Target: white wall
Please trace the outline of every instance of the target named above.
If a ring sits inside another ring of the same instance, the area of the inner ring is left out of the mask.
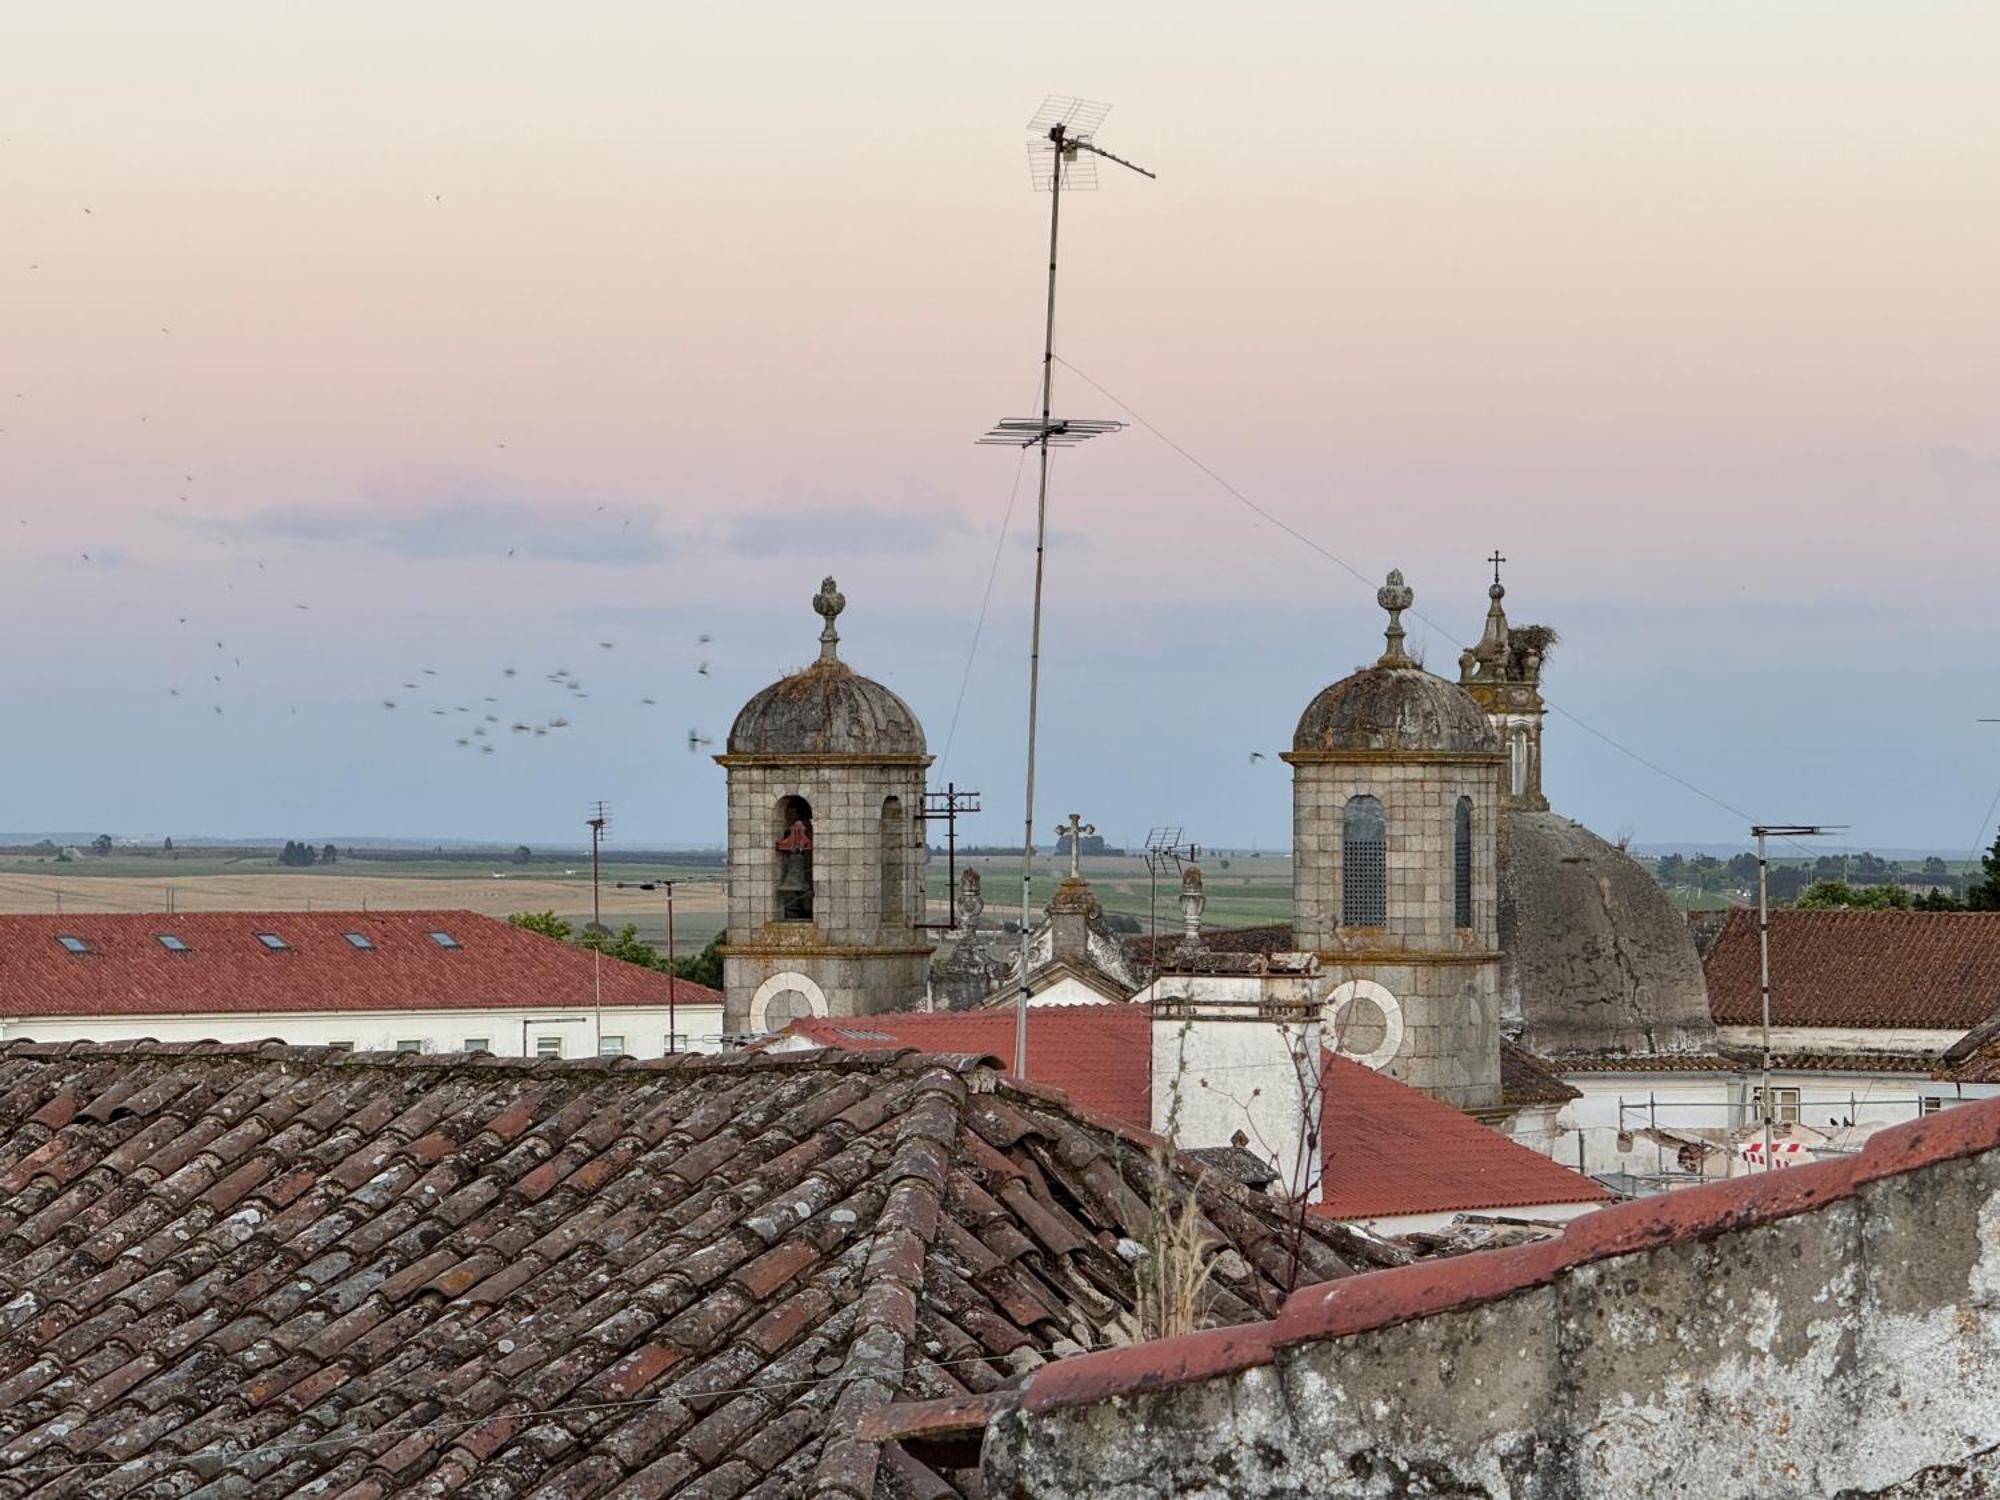
[[[1880,1051],[1940,1054],[1963,1035],[1963,1031],[1890,1028],[1777,1026],[1771,1027],[1771,1045],[1774,1052],[1845,1053],[1859,1051]],[[1725,1047],[1761,1049],[1763,1042],[1762,1027],[1729,1025],[1718,1027],[1718,1041]]]
[[[1538,1220],[1563,1224],[1609,1205],[1601,1199],[1583,1202],[1486,1209],[1470,1209],[1390,1216],[1348,1221],[1357,1227],[1387,1237],[1416,1232],[1432,1232],[1450,1227],[1461,1215],[1488,1215],[1507,1219]]]
[[[564,1058],[598,1056],[599,1029],[591,1006],[569,1008],[151,1015],[123,1017],[56,1017],[0,1018],[0,1040],[175,1041],[210,1040],[232,1042],[278,1039],[296,1045],[350,1044],[356,1051],[392,1051],[403,1041],[419,1041],[428,1052],[461,1052],[469,1039],[484,1039],[487,1050],[502,1056],[534,1055],[539,1038],[559,1037]],[[665,1055],[668,1024],[667,1007],[619,1006],[602,1011],[602,1037],[622,1037],[625,1054],[649,1058]],[[720,1047],[721,1006],[686,1004],[676,1007],[675,1018],[683,1051],[716,1051]]]

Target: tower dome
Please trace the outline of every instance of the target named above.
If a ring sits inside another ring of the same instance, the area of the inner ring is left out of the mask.
[[[1326,687],[1308,705],[1295,728],[1293,751],[1491,753],[1498,747],[1484,712],[1464,689],[1427,671],[1404,652],[1400,614],[1414,599],[1399,570],[1391,572],[1377,599],[1390,614],[1385,654],[1371,667],[1364,668]]]
[[[830,576],[812,602],[824,619],[819,659],[758,692],[741,709],[730,730],[726,747],[731,755],[803,755],[922,756],[927,753],[923,732],[911,708],[890,689],[856,672],[838,658],[835,620],[846,604]]]

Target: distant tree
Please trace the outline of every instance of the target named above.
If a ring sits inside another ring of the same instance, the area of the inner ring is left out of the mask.
[[[664,970],[666,966],[664,958],[649,944],[638,938],[636,924],[629,923],[616,932],[586,930],[577,940],[579,946],[599,952],[606,956],[648,968]]]
[[[1912,904],[1914,909],[1922,911],[1939,912],[1962,911],[1966,909],[1963,903],[1946,891],[1940,889],[1928,892],[1916,898]]]
[[[1732,857],[1727,863],[1727,873],[1732,880],[1744,886],[1754,883],[1757,877],[1758,867],[1756,856],[1746,852]]]
[[[92,842],[91,846],[93,853],[101,857],[108,856],[112,851],[114,844],[112,837],[108,834],[100,834]]]
[[[697,956],[678,960],[674,970],[681,979],[717,990],[723,988],[724,964],[720,949],[727,940],[727,933],[719,933],[708,942]]]
[[[518,845],[513,854],[512,863],[519,865],[525,865],[531,862],[532,854],[529,845]]]
[[[1982,859],[1983,879],[1969,885],[1966,890],[1965,907],[1974,911],[2000,911],[2000,835],[1996,835],[1994,842]]]
[[[174,853],[174,843],[169,835],[163,841],[162,849],[163,853]]]
[[[1839,881],[1823,880],[1814,883],[1801,892],[1795,904],[1800,909],[1908,909],[1911,903],[1909,895],[1900,885],[1880,885],[1857,887]]]
[[[328,843],[321,848],[318,858],[320,864],[327,865],[335,863],[338,857],[338,852],[334,844]]]
[[[316,863],[317,855],[311,846],[299,841],[288,840],[277,859],[280,866],[293,867],[308,867]]]
[[[1926,877],[1943,877],[1949,872],[1945,861],[1940,857],[1934,855],[1926,858],[1923,863],[1922,872]]]
[[[556,915],[552,910],[539,912],[518,912],[510,915],[507,920],[512,925],[560,941],[570,941],[574,934],[573,924]]]
[[[1687,863],[1680,853],[1670,853],[1660,858],[1655,865],[1656,877],[1662,884],[1675,885],[1683,882]]]

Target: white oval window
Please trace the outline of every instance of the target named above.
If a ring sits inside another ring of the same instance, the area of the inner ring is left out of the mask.
[[[780,1032],[794,1021],[811,1016],[826,1016],[830,1012],[823,991],[809,976],[793,971],[786,971],[771,976],[754,992],[749,1009],[749,1022],[752,1033]]]
[[[1405,1027],[1401,1006],[1390,991],[1372,980],[1348,980],[1334,987],[1323,1002],[1321,1016],[1323,1044],[1371,1069],[1380,1070],[1397,1056],[1404,1041]]]

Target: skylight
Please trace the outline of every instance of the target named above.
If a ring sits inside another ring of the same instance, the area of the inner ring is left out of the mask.
[[[446,931],[438,930],[429,933],[431,940],[442,948],[454,949],[462,946],[455,937]]]
[[[163,933],[155,935],[162,947],[173,953],[184,953],[192,950],[179,936],[169,933]]]
[[[365,934],[350,931],[343,934],[347,942],[356,950],[372,951],[375,946],[371,939]]]
[[[69,952],[73,954],[88,954],[91,950],[85,941],[72,935],[59,935],[56,940]]]
[[[268,949],[276,951],[286,950],[289,946],[282,937],[274,933],[268,932],[257,932],[255,935],[258,941]]]

